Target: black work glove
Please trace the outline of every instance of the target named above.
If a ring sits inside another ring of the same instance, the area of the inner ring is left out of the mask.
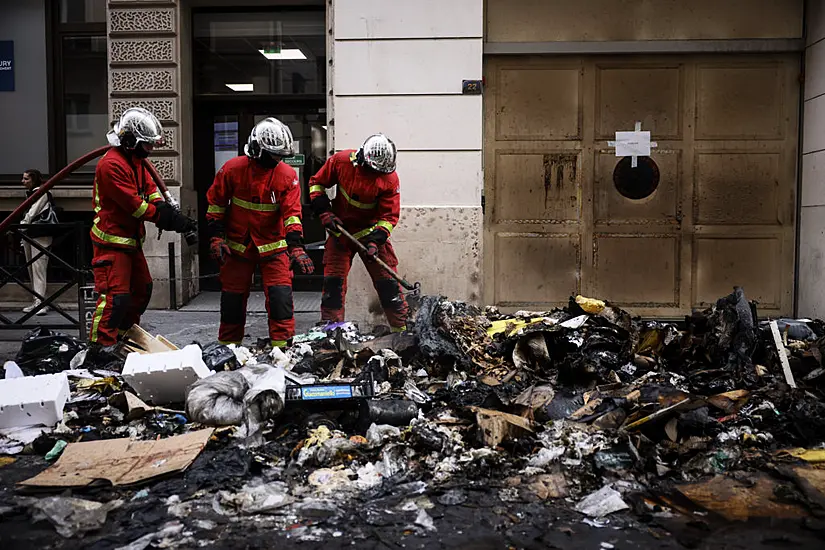
[[[323,193],[311,200],[310,206],[314,214],[319,217],[325,212],[328,212],[331,208],[331,203],[329,197],[324,193]]]
[[[156,204],[156,211],[157,211],[155,223],[160,230],[171,231],[179,233],[186,233],[197,229],[197,225],[195,221],[181,213],[166,202],[161,202]]]
[[[385,244],[389,237],[386,231],[380,229],[376,229],[371,232],[365,236],[360,239],[361,243],[366,246],[370,243],[375,243],[377,247]]]
[[[364,245],[366,249],[365,253],[367,257],[371,259],[375,257],[379,249],[388,239],[389,235],[384,231],[380,229],[376,229],[359,240]]]

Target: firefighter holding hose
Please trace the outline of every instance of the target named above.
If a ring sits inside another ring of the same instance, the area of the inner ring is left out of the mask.
[[[93,348],[107,347],[116,344],[118,336],[139,322],[151,298],[153,282],[142,247],[146,235],[144,221],[153,222],[160,230],[186,233],[196,231],[196,223],[164,200],[152,177],[146,160],[156,146],[163,143],[162,128],[158,119],[150,111],[140,108],[130,108],[125,111],[107,136],[111,148],[97,164],[94,181],[93,204],[95,215],[91,232],[93,251],[92,269],[94,274],[95,288],[99,295],[92,322],[89,338]]]

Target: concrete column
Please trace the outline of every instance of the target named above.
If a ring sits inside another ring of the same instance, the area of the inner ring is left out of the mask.
[[[820,318],[825,316],[825,285],[822,280],[825,269],[825,6],[819,0],[807,1],[806,24],[807,44],[805,54],[804,115],[803,119],[801,204],[800,223],[800,240],[798,264],[799,275],[798,298],[798,312],[800,316]]]
[[[397,143],[402,205],[401,219],[391,238],[400,261],[399,271],[408,281],[421,281],[424,292],[475,302],[480,298],[482,158],[482,96],[462,94],[462,80],[482,78],[483,0],[419,0],[415,2],[388,2],[380,0],[334,0],[331,16],[333,35],[329,84],[331,88],[331,150],[356,149],[368,135],[382,131]],[[347,317],[363,326],[386,323],[375,291],[360,260],[356,260],[348,282]]]
[[[197,217],[197,200],[192,188],[191,165],[182,163],[182,155],[188,155],[189,135],[182,130],[191,126],[183,117],[182,88],[188,80],[181,67],[181,10],[178,0],[109,0],[107,10],[109,74],[109,113],[112,121],[117,120],[124,110],[135,106],[150,109],[160,120],[164,127],[165,147],[156,149],[151,159],[186,213],[193,217]],[[166,308],[169,303],[168,243],[174,240],[176,248],[176,270],[178,276],[191,277],[198,274],[196,256],[179,235],[165,232],[159,241],[155,226],[147,223],[147,237],[144,249],[152,275],[156,280],[150,308]],[[177,284],[177,304],[185,304],[198,290],[197,279]]]

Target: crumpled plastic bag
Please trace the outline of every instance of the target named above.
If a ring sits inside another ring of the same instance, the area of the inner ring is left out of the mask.
[[[234,370],[239,366],[234,351],[225,345],[215,342],[203,348],[202,355],[204,362],[209,369],[215,371],[223,371]]]
[[[29,499],[28,504],[32,510],[34,522],[45,519],[51,522],[60,535],[67,538],[90,531],[98,530],[105,524],[108,512],[122,505],[123,501],[119,500],[103,503],[70,497],[53,496],[40,499]]]
[[[220,491],[216,496],[215,502],[219,505],[214,510],[224,515],[236,515],[238,511],[243,514],[258,514],[277,513],[278,509],[294,502],[285,483],[279,482],[264,483],[262,479],[256,479],[244,485],[238,492]]]
[[[85,344],[70,336],[41,327],[37,327],[25,336],[15,360],[25,375],[30,376],[57,373],[71,368],[71,362],[78,352],[86,348]]]
[[[258,436],[264,423],[280,415],[283,410],[285,402],[286,383],[283,369],[263,364],[257,364],[244,367],[235,371],[220,372],[196,382],[186,389],[186,412],[190,420],[211,426],[239,426],[236,436],[242,438],[251,438]]]

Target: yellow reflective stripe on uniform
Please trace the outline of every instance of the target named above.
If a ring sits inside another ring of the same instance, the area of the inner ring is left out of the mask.
[[[277,340],[271,340],[271,345],[274,349],[275,347],[279,348],[283,348],[287,346],[287,341]]]
[[[232,197],[231,202],[236,205],[249,210],[258,211],[277,211],[280,206],[277,204],[270,204],[254,203],[240,199],[236,197]]]
[[[360,239],[365,236],[371,233],[376,227],[377,226],[372,226],[372,227],[362,230],[352,235],[356,239]]]
[[[281,240],[276,242],[256,247],[260,253],[264,253],[281,248],[286,248],[287,244],[285,240]]]
[[[209,205],[207,211],[207,213],[212,213],[223,214],[225,213],[226,209],[225,207],[221,207],[217,205]]]
[[[356,152],[352,152],[350,155],[350,161],[355,167],[357,164],[357,154]]]
[[[98,191],[97,177],[94,180],[94,191],[93,189],[94,201],[95,205],[94,208],[95,213],[98,213],[101,209],[99,196]]]
[[[365,209],[372,209],[376,207],[378,203],[365,203],[352,199],[346,192],[343,187],[339,185],[339,189],[347,202],[358,208]]]
[[[159,200],[163,198],[161,194],[159,192],[155,192],[151,194],[150,194],[147,200],[150,201]]]
[[[236,251],[240,253],[244,253],[246,251],[247,247],[248,246],[229,240],[226,241],[228,247],[231,249]]]
[[[401,326],[403,327],[391,327],[391,332],[394,333],[401,333],[406,331],[406,326]]]
[[[383,220],[381,220],[376,223],[376,227],[380,227],[385,229],[389,233],[391,234],[394,227],[392,224]]]
[[[92,225],[92,233],[100,239],[104,241],[109,243],[118,244],[135,247],[137,246],[137,242],[134,238],[129,238],[112,235],[107,234],[98,228],[97,225]]]
[[[295,216],[291,216],[285,220],[284,225],[285,227],[296,224],[301,225],[301,219]]]
[[[104,310],[106,305],[107,299],[105,294],[99,294],[99,301],[93,317],[93,320],[90,337],[90,341],[97,342],[98,336],[98,330],[99,324],[102,318]]]
[[[323,193],[327,190],[324,186],[320,185],[314,185],[310,186],[309,191],[310,193],[319,192]]]
[[[146,201],[143,201],[141,205],[132,213],[132,217],[139,218],[144,215],[147,210],[149,205]]]

